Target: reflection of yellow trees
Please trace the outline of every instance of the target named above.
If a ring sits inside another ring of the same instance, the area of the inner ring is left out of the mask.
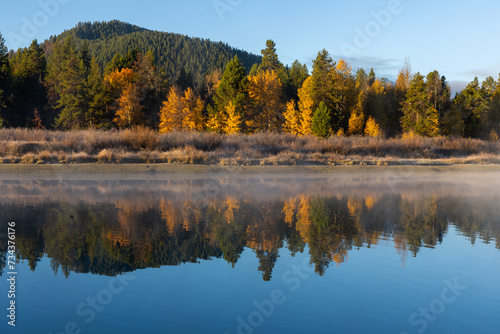
[[[174,233],[178,224],[178,223],[181,219],[176,205],[171,201],[162,199],[160,202],[160,209],[161,217],[166,224],[166,225],[168,229],[169,233]]]
[[[361,201],[357,198],[353,197],[348,197],[347,206],[350,214],[354,216],[359,214],[361,209],[362,209],[362,205]]]
[[[372,210],[376,203],[376,197],[370,196],[366,196],[365,199],[365,205],[368,210]]]
[[[240,208],[239,201],[234,198],[230,197],[227,197],[224,204],[224,217],[225,217],[228,224],[232,222],[234,222],[235,216],[235,212],[239,210]]]
[[[283,212],[284,216],[284,221],[287,225],[291,227],[293,226],[292,224],[294,220],[296,211],[297,211],[297,199],[295,198],[289,198],[291,199],[286,199],[284,202]]]
[[[285,197],[239,196],[241,188],[225,195],[196,196],[200,191],[186,189],[181,182],[170,182],[167,192],[135,194],[120,197],[114,196],[105,183],[97,185],[86,195],[82,185],[76,184],[61,192],[56,183],[47,184],[50,205],[45,205],[40,196],[40,188],[32,184],[22,186],[11,183],[5,185],[6,191],[32,193],[32,197],[19,195],[16,206],[8,204],[16,214],[28,205],[38,208],[36,227],[19,232],[34,235],[19,236],[21,257],[28,260],[33,269],[45,253],[53,259],[53,268],[61,268],[66,275],[71,271],[111,274],[115,268],[143,268],[192,262],[221,256],[234,266],[246,247],[254,251],[259,261],[259,269],[266,280],[271,279],[272,271],[284,246],[293,254],[307,250],[318,273],[322,274],[329,265],[345,263],[349,258],[349,252],[356,247],[369,247],[383,240],[392,242],[404,265],[409,254],[416,256],[422,247],[436,247],[446,233],[449,219],[465,235],[474,242],[478,237],[487,242],[500,240],[499,210],[491,211],[483,201],[448,195],[422,195],[415,191],[389,192],[378,192],[362,189],[358,192],[338,190],[327,196],[316,195],[305,189],[302,193],[295,190]],[[83,204],[77,200],[65,203],[76,192],[88,197]],[[223,187],[233,187],[234,182],[226,178]],[[265,184],[277,188],[283,186],[272,180]],[[198,185],[194,182],[189,186],[197,189]],[[181,191],[191,191],[184,197]],[[96,201],[96,194],[103,197]]]
[[[305,242],[308,242],[309,238],[308,237],[308,232],[311,225],[310,212],[310,199],[305,196],[301,196],[299,200],[297,216],[296,230],[300,232],[300,234]]]

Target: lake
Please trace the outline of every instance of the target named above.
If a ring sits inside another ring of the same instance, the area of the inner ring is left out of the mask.
[[[77,177],[53,176],[12,178],[0,176],[0,295],[2,313],[1,333],[315,333],[498,333],[500,322],[500,180],[498,171],[480,172],[415,172],[410,168],[393,171],[380,168],[368,173],[297,173],[295,168],[283,173],[239,173],[231,172],[163,174],[158,172]],[[8,225],[15,221],[16,272],[15,279],[15,329],[8,324],[9,300]]]

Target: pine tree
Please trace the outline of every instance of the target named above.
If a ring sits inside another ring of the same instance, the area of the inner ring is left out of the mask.
[[[447,82],[445,76],[440,76],[438,71],[433,71],[428,74],[426,78],[426,83],[428,96],[428,100],[431,105],[438,113],[439,121],[450,107],[450,103],[451,89]]]
[[[5,44],[5,41],[0,32],[0,118],[2,121],[2,127],[4,122],[1,116],[3,109],[5,109],[9,103],[10,87],[12,79],[11,77],[12,73],[11,72],[11,68],[7,52],[9,52]]]
[[[500,133],[499,129],[500,125],[500,77],[495,86],[495,88],[491,95],[488,111],[488,118],[491,129],[498,134]]]
[[[280,62],[276,52],[276,46],[275,42],[271,40],[266,40],[266,48],[261,51],[262,57],[262,62],[259,67],[259,71],[273,71],[277,74],[284,65]]]
[[[244,110],[248,100],[248,88],[249,82],[245,72],[245,70],[237,56],[235,56],[227,65],[221,80],[218,86],[216,95],[214,97],[214,107],[209,107],[210,120],[211,124],[208,127],[214,131],[223,131],[224,123],[224,114],[227,114],[228,106],[231,104],[230,110],[235,109],[234,113],[241,116],[244,115]],[[217,129],[212,128],[216,125]]]
[[[49,60],[47,82],[54,93],[55,109],[61,111],[56,119],[55,126],[65,129],[80,129],[85,127],[85,114],[88,110],[87,87],[87,79],[83,61],[79,58],[77,54],[73,37],[69,35],[62,44],[57,45],[54,51],[53,57]]]
[[[311,123],[311,127],[312,133],[316,136],[323,138],[327,138],[331,135],[330,112],[325,103],[321,102],[315,112]]]
[[[439,134],[439,118],[437,110],[429,103],[426,84],[423,77],[420,73],[416,73],[411,82],[410,87],[406,95],[406,99],[403,105],[403,116],[401,120],[401,125],[406,132],[412,132],[424,136],[435,136]]]
[[[356,86],[354,77],[352,75],[352,68],[344,60],[340,59],[332,72],[334,83],[335,109],[332,115],[332,127],[335,132],[346,127],[348,118],[352,111],[356,103]]]
[[[46,101],[46,89],[44,84],[47,67],[44,51],[35,39],[29,47],[18,51],[11,60],[13,72],[13,88],[15,97],[14,104],[15,114],[11,120],[12,126],[32,126],[31,121],[33,116],[33,112],[36,108],[44,119],[48,118],[45,111]]]
[[[466,137],[473,137],[478,138],[480,137],[487,138],[489,134],[488,123],[488,107],[489,99],[486,93],[480,85],[477,76],[467,87],[458,94],[453,101],[451,110],[445,115],[445,131],[449,133],[457,134],[457,130],[461,130],[460,135]]]
[[[149,126],[157,126],[159,122],[158,116],[163,102],[168,92],[168,81],[166,78],[165,74],[158,71],[156,65],[156,60],[152,52],[148,51],[144,56],[142,53],[137,54],[137,59],[134,65],[133,69],[136,75],[136,86],[138,87],[142,106],[145,111],[145,124]]]
[[[335,102],[334,93],[333,70],[335,66],[328,52],[324,49],[318,53],[317,57],[313,63],[313,69],[311,79],[311,96],[313,100],[313,108],[315,109],[319,106],[320,102],[324,102],[329,110],[334,110],[336,101]]]
[[[298,91],[302,86],[304,82],[309,76],[309,72],[307,67],[305,64],[303,65],[296,59],[292,64],[291,68],[288,71],[288,79],[289,77],[288,85],[284,87],[284,95],[287,101],[294,99],[296,102],[298,99]]]
[[[108,129],[111,127],[112,117],[108,114],[109,106],[112,100],[110,93],[106,86],[99,66],[95,58],[92,58],[90,68],[89,75],[87,80],[89,89],[88,96],[89,94],[89,107],[85,115],[85,120],[88,126],[91,127]]]
[[[374,83],[376,79],[376,75],[373,68],[371,68],[367,78],[367,82],[368,86],[374,85],[372,84]]]

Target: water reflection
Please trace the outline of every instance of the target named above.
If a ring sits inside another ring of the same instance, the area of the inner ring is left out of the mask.
[[[437,248],[445,241],[450,224],[473,244],[477,242],[494,243],[500,250],[500,210],[498,206],[500,195],[495,178],[465,178],[435,179],[427,177],[388,181],[383,177],[278,177],[274,176],[248,177],[224,177],[123,181],[112,180],[92,181],[0,181],[0,226],[4,232],[7,221],[16,221],[19,258],[26,260],[33,272],[44,254],[50,258],[53,272],[61,271],[67,278],[73,272],[112,276],[137,269],[193,263],[214,258],[223,258],[234,267],[246,247],[252,249],[259,261],[258,269],[265,281],[269,281],[282,251],[294,254],[307,251],[317,274],[323,275],[329,266],[349,261],[349,252],[356,248],[369,248],[381,242],[392,243],[404,266],[409,256],[418,256],[422,247]],[[4,273],[7,242],[2,236],[0,243],[0,274]]]

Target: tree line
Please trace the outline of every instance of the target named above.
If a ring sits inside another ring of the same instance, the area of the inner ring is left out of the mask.
[[[267,41],[260,60],[248,72],[237,55],[223,67],[210,71],[197,84],[189,73],[181,69],[175,80],[158,63],[152,51],[144,53],[137,48],[115,55],[103,69],[85,42],[78,47],[74,36],[69,34],[52,45],[50,54],[36,40],[27,48],[9,53],[0,34],[0,126],[63,129],[67,130],[93,128],[103,129],[126,128],[141,125],[155,128],[162,132],[177,130],[210,131],[227,134],[252,133],[263,131],[287,132],[297,135],[314,135],[325,138],[335,135],[395,136],[413,134],[424,136],[459,136],[497,140],[500,121],[500,82],[489,77],[482,83],[476,78],[451,99],[451,89],[445,77],[434,71],[426,75],[411,72],[409,61],[400,71],[395,83],[383,78],[378,78],[372,68],[368,73],[363,69],[353,70],[344,60],[334,61],[326,50],[319,51],[310,74],[306,65],[296,61],[289,67],[280,62],[274,41]]]

